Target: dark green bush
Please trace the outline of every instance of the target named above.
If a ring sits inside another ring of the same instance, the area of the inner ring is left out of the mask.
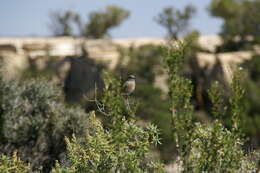
[[[85,133],[86,125],[86,114],[80,108],[70,108],[65,105],[61,91],[61,89],[54,86],[41,79],[24,81],[22,82],[4,80],[1,74],[0,79],[0,133],[0,154],[10,154],[15,151],[17,151],[22,160],[30,162],[34,170],[39,169],[43,169],[44,172],[50,170],[55,160],[62,158],[65,151],[65,145],[64,136],[70,136],[74,133],[78,136],[80,136]]]

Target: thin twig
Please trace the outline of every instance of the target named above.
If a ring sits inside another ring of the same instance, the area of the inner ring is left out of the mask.
[[[97,89],[96,84],[95,82],[94,97],[94,101],[93,99],[89,99],[86,95],[83,96],[85,100],[87,100],[89,102],[94,102],[96,105],[98,109],[98,113],[99,112],[104,115],[106,116],[110,116],[110,114],[106,113],[105,110],[105,105],[102,103],[98,101],[97,96]]]

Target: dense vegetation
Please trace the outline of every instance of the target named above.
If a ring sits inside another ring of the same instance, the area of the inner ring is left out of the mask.
[[[100,100],[94,100],[97,105],[100,118],[96,117],[94,111],[86,114],[79,109],[67,107],[62,101],[62,97],[54,86],[50,85],[43,81],[29,81],[18,83],[1,78],[1,136],[2,148],[4,153],[18,150],[18,154],[24,161],[28,161],[32,164],[30,168],[18,160],[16,154],[11,158],[2,155],[1,166],[3,170],[11,169],[13,164],[17,164],[17,169],[26,170],[26,169],[37,170],[42,167],[44,173],[51,168],[53,172],[164,172],[163,166],[152,154],[152,146],[160,144],[159,129],[152,124],[140,123],[135,115],[136,105],[131,98],[126,100],[121,93],[120,82],[106,73],[104,74],[105,86]],[[215,117],[210,124],[200,123],[196,120],[193,107],[191,103],[192,89],[191,81],[181,76],[181,71],[187,47],[181,43],[175,44],[163,49],[164,59],[168,68],[171,108],[172,130],[177,151],[177,164],[180,172],[251,172],[256,170],[256,153],[249,153],[243,150],[244,141],[241,130],[241,99],[244,92],[240,84],[240,75],[236,75],[231,86],[230,106],[226,110],[230,112],[232,124],[231,128],[225,126],[221,118],[226,115],[222,110],[224,102],[217,82],[213,84],[210,94],[213,106],[212,111]],[[58,160],[53,168],[54,160]]]
[[[243,0],[239,1],[233,0],[212,0],[209,10],[212,15],[219,18],[223,19],[223,24],[221,33],[224,43],[218,47],[217,51],[218,53],[240,51],[248,51],[252,52],[252,58],[243,63],[242,66],[246,71],[245,79],[243,85],[246,90],[244,98],[242,101],[245,108],[243,119],[243,123],[244,123],[242,127],[245,132],[247,136],[250,136],[250,144],[255,148],[259,148],[260,144],[260,140],[259,139],[260,133],[259,129],[260,125],[260,119],[258,107],[259,107],[259,103],[258,99],[259,95],[259,77],[258,68],[260,64],[259,57],[259,53],[258,49],[259,45],[260,20],[259,16],[260,2],[259,0],[251,0],[253,1]]]
[[[0,80],[0,85],[1,89],[0,94],[0,111],[1,109],[0,122],[0,152],[6,154],[10,154],[15,151],[16,151],[22,160],[30,162],[33,169],[43,169],[43,171],[50,170],[55,160],[62,158],[65,152],[65,144],[64,137],[73,135],[82,137],[82,135],[87,127],[87,117],[82,109],[75,107],[71,108],[65,105],[61,89],[53,85],[49,84],[44,80],[39,79],[37,80],[29,80],[24,82],[10,81],[6,80],[1,73]]]
[[[103,89],[95,90],[94,97],[72,104],[66,102],[63,95],[67,97],[70,93],[67,84],[69,79],[78,74],[69,74],[63,89],[43,79],[36,78],[38,75],[50,78],[54,74],[50,69],[57,59],[51,57],[46,69],[40,71],[32,64],[21,80],[6,80],[2,72],[0,78],[0,172],[33,172],[37,171],[58,173],[67,172],[164,172],[164,166],[173,163],[177,166],[179,172],[256,172],[259,167],[259,153],[253,150],[259,148],[260,123],[259,108],[260,94],[259,87],[260,63],[257,48],[259,41],[259,1],[235,0],[212,0],[209,10],[212,15],[223,19],[223,28],[221,33],[224,43],[218,47],[215,53],[230,52],[240,50],[247,50],[253,53],[252,59],[244,62],[242,70],[235,69],[231,84],[224,81],[222,75],[214,70],[222,66],[216,63],[212,71],[205,74],[207,69],[201,69],[196,60],[196,53],[203,50],[197,44],[199,33],[195,31],[188,33],[189,23],[196,10],[193,6],[187,6],[183,11],[172,7],[165,8],[154,20],[167,30],[167,39],[178,39],[185,34],[182,42],[169,42],[166,46],[144,45],[139,47],[119,48],[120,59],[115,69],[111,72],[103,74],[104,84]],[[80,16],[75,12],[53,13],[51,30],[55,36],[78,36],[88,38],[104,38],[109,36],[110,29],[119,25],[130,15],[128,11],[118,7],[111,6],[102,11],[90,13],[88,22],[83,22]],[[135,92],[127,99],[121,95],[122,77],[126,77],[128,73],[136,76],[138,85]],[[68,57],[72,64],[74,60],[91,66],[94,76],[100,78],[100,72],[103,66],[90,60],[85,49],[85,55],[78,57]],[[155,86],[158,78],[167,76],[169,93]],[[84,98],[85,90],[79,87],[80,98]],[[89,77],[86,85],[93,82],[94,77]]]

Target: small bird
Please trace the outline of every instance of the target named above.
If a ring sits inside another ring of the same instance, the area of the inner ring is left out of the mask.
[[[123,94],[128,96],[132,93],[134,92],[136,85],[135,79],[136,79],[134,75],[129,75],[127,80],[126,81],[123,85]]]

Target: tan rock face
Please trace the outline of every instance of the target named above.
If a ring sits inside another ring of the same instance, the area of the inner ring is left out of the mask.
[[[119,39],[107,40],[103,39],[93,40],[86,40],[77,38],[65,37],[60,37],[58,38],[0,38],[0,53],[4,51],[12,52],[17,53],[18,56],[27,55],[31,57],[52,56],[62,57],[69,56],[77,56],[81,54],[81,47],[84,46],[89,53],[89,57],[101,62],[108,63],[109,68],[113,68],[117,62],[119,56],[118,53],[118,46],[124,47],[128,47],[132,46],[134,47],[138,47],[142,45],[149,44],[160,45],[166,43],[165,39],[155,38],[129,39]],[[221,39],[217,36],[207,36],[203,37],[200,37],[198,41],[201,46],[207,50],[214,51],[217,45],[221,44]]]
[[[28,67],[28,61],[27,57],[23,55],[19,55],[16,53],[12,51],[7,51],[3,52],[4,51],[0,52],[0,61],[2,66],[2,70],[3,70],[6,77],[11,79],[12,78],[16,77],[20,77],[21,72],[27,69]]]
[[[209,36],[202,36],[198,38],[198,43],[204,50],[214,53],[216,50],[217,46],[220,46],[223,42],[220,36],[216,35],[213,35]]]
[[[138,47],[142,45],[149,44],[159,45],[167,43],[164,39],[156,38],[128,39],[118,39],[108,40],[104,39],[92,40],[87,40],[78,38],[66,37],[60,37],[58,38],[0,38],[0,55],[3,63],[10,77],[18,75],[19,76],[20,71],[25,70],[30,64],[28,63],[34,61],[38,69],[44,69],[48,64],[48,62],[53,60],[53,56],[57,63],[52,68],[57,73],[59,80],[64,80],[65,78],[63,73],[71,67],[68,61],[64,61],[64,58],[68,56],[78,56],[82,54],[82,48],[88,51],[88,57],[94,60],[95,62],[103,64],[112,70],[116,66],[119,58],[118,47]],[[239,64],[251,57],[251,52],[237,52],[218,54],[214,54],[216,47],[222,44],[222,39],[218,36],[203,36],[199,37],[198,42],[201,47],[208,52],[213,52],[211,53],[198,52],[197,57],[199,67],[211,70],[218,59],[221,63],[227,80],[230,80],[232,73],[232,67],[235,64]],[[158,77],[158,83],[162,83],[161,80],[165,80]],[[162,86],[158,86],[160,87],[166,89]]]
[[[56,57],[59,61],[63,61],[64,57],[71,56],[78,56],[82,54],[82,48],[87,50],[89,57],[99,63],[105,64],[108,68],[113,69],[116,65],[118,61],[119,56],[118,47],[128,47],[132,46],[137,47],[146,44],[161,44],[165,42],[163,39],[122,39],[108,40],[104,39],[92,40],[77,39],[69,37],[61,37],[57,38],[0,38],[0,55],[2,58],[5,66],[10,76],[16,76],[19,70],[25,70],[29,66],[29,62],[34,61],[38,69],[43,69],[46,67],[46,63],[50,57]],[[55,69],[55,71],[61,71],[63,70]],[[56,69],[62,66],[55,66]]]
[[[238,51],[240,52],[221,53],[217,54],[205,53],[201,52],[197,53],[198,64],[200,68],[207,69],[210,71],[213,69],[217,61],[219,61],[222,68],[224,74],[224,78],[225,78],[227,82],[230,82],[232,78],[234,68],[245,61],[245,60],[249,60],[252,56],[252,52],[248,51]]]

